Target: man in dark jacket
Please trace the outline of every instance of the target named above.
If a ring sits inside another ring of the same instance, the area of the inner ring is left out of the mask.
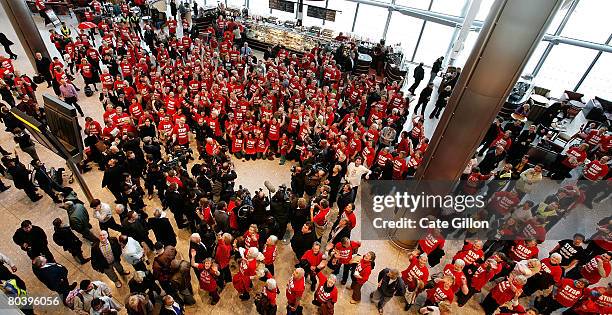
[[[176,246],[177,242],[175,233],[168,218],[166,217],[166,213],[160,209],[155,209],[153,217],[148,219],[148,224],[154,234],[157,241],[162,243],[164,246],[169,245]]]
[[[317,241],[317,237],[314,231],[314,226],[312,222],[308,221],[302,226],[301,230],[295,232],[291,240],[291,244],[292,248],[295,253],[297,258],[299,259],[303,256],[306,251],[312,248],[313,244]]]
[[[102,230],[99,235],[99,240],[94,243],[91,248],[91,260],[92,268],[97,271],[105,274],[114,282],[117,288],[123,287],[115,271],[116,270],[122,275],[128,275],[130,272],[125,271],[121,263],[121,258],[122,250],[117,238],[108,236],[108,232]]]
[[[408,90],[413,96],[416,89],[417,88],[424,77],[424,72],[423,63],[421,62],[414,70],[413,77],[415,81],[410,87]]]
[[[116,199],[114,203],[120,204],[127,205],[125,198],[122,193],[122,175],[124,172],[124,168],[114,159],[110,159],[107,164],[107,168],[104,172],[104,175],[102,181],[102,188],[107,187],[111,192]]]
[[[47,88],[51,87],[52,77],[50,70],[50,68],[51,62],[49,58],[45,57],[39,52],[38,51],[35,55],[36,65],[36,69],[37,73],[39,76],[43,76],[48,85]]]
[[[34,178],[40,188],[52,198],[55,203],[62,203],[61,199],[57,196],[56,192],[69,193],[72,189],[68,187],[63,187],[51,178],[44,164],[39,160],[32,160],[31,164],[34,168]]]
[[[165,193],[165,196],[163,202],[164,208],[169,208],[172,213],[174,214],[174,218],[178,228],[181,229],[187,227],[188,225],[184,218],[184,210],[186,207],[185,199],[183,195],[178,191],[178,185],[175,183],[171,183]]]
[[[487,174],[491,172],[496,169],[499,163],[506,158],[506,152],[502,146],[497,146],[496,148],[488,151],[487,152],[483,160],[478,165],[482,174]]]
[[[430,80],[427,82],[432,83],[435,78],[440,70],[441,70],[442,64],[444,57],[442,56],[435,60],[435,61],[432,66]]]
[[[431,95],[433,91],[433,87],[434,87],[433,83],[428,83],[428,85],[422,90],[421,91],[419,97],[418,102],[414,109],[414,114],[416,114],[419,107],[421,107],[421,111],[420,115],[424,117],[426,107],[431,97]]]
[[[291,205],[287,197],[285,192],[282,190],[278,190],[272,198],[270,205],[270,209],[274,218],[277,222],[279,226],[278,235],[278,239],[283,239],[287,229],[287,225],[289,222],[289,218]]]
[[[12,131],[14,136],[14,141],[18,144],[20,149],[29,155],[30,155],[33,160],[39,159],[35,146],[35,144],[28,133],[24,130],[20,128],[16,128]]]
[[[24,191],[31,201],[35,202],[41,199],[42,195],[38,194],[36,188],[33,184],[30,179],[29,172],[22,163],[21,163],[16,159],[12,159],[7,162],[7,171],[12,177],[13,182],[15,187]]]
[[[30,220],[25,220],[21,223],[21,227],[17,229],[13,236],[13,241],[25,251],[31,259],[43,255],[50,261],[54,261],[54,258],[48,247],[47,237],[43,229],[37,226],[34,226]]]
[[[370,296],[371,301],[376,304],[380,314],[382,314],[384,305],[394,296],[403,296],[405,291],[405,285],[402,279],[398,270],[394,269],[385,268],[379,273],[378,278],[378,282],[379,284],[376,290]]]
[[[126,220],[122,221],[123,230],[124,234],[131,237],[140,243],[145,242],[151,251],[154,249],[154,244],[148,235],[150,230],[145,225],[146,222],[141,220],[139,214],[134,211],[129,211]]]
[[[77,284],[74,282],[70,285],[67,278],[68,270],[62,265],[50,261],[44,256],[38,256],[34,258],[32,268],[34,275],[49,289],[58,293],[61,297],[63,302],[69,291],[75,288]]]
[[[82,246],[82,242],[78,239],[69,226],[63,226],[61,218],[56,218],[53,222],[54,230],[53,239],[55,243],[63,248],[63,250],[69,252],[75,259],[75,260],[81,264],[84,264],[91,260],[88,258],[84,258],[81,246]]]

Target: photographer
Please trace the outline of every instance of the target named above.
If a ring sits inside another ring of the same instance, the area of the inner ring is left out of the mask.
[[[273,216],[278,224],[278,237],[284,240],[284,237],[287,229],[287,225],[289,221],[290,211],[291,205],[289,201],[289,197],[285,186],[280,186],[278,191],[274,195],[271,200],[270,206],[270,210]]]
[[[294,193],[299,197],[303,196],[305,190],[305,186],[306,176],[302,169],[303,168],[298,166],[296,167],[292,167],[291,170],[292,174],[291,179],[291,188]]]
[[[217,181],[221,184],[221,188],[219,196],[219,200],[226,201],[224,202],[229,202],[229,200],[234,194],[234,186],[237,175],[233,168],[233,164],[230,162],[223,162],[221,165],[216,181]]]
[[[251,215],[251,221],[258,225],[262,225],[268,216],[266,208],[270,205],[269,197],[265,195],[264,191],[260,189],[260,190],[256,192],[252,199],[253,211]]]
[[[145,154],[147,154],[151,155],[152,159],[152,160],[156,162],[162,160],[161,145],[157,138],[145,137],[143,139],[143,150]]]
[[[155,187],[157,190],[159,199],[163,200],[165,189],[166,191],[166,184],[164,175],[159,165],[158,165],[150,154],[147,154],[147,162],[146,171],[144,175],[144,183],[147,190],[148,198],[150,201],[153,197],[153,191]]]

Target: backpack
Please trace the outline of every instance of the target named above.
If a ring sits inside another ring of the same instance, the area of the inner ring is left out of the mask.
[[[81,291],[79,287],[77,287],[71,291],[67,294],[65,299],[65,303],[70,309],[74,310],[74,302],[77,297],[80,299],[82,304],[84,303],[84,298],[81,293],[80,291]]]
[[[92,87],[87,86],[84,88],[84,92],[87,97],[89,97],[93,96],[94,93],[92,89],[90,88]]]

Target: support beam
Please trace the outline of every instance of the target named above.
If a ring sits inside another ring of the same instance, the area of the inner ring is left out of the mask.
[[[386,40],[386,37],[391,19],[393,10],[390,8],[388,8],[388,13],[384,28],[383,32],[382,39]],[[392,4],[395,4],[395,0],[392,0]]]
[[[360,6],[359,2],[358,4],[357,2],[354,16],[354,19],[352,25],[351,32],[354,32],[356,24],[356,22]]]
[[[29,9],[25,1],[21,0],[0,0],[0,2],[5,11],[16,34],[19,39],[24,50],[34,69],[36,69],[35,53],[39,52],[44,56],[49,57],[48,51],[33,18],[32,13]]]
[[[503,104],[520,75],[524,66],[535,49],[563,0],[497,0],[493,5],[491,12],[465,65],[431,141],[422,166],[415,176],[417,180],[457,180]]]
[[[436,188],[431,194],[445,195],[452,191],[454,184],[459,178],[515,84],[529,58],[541,40],[548,26],[553,19],[563,0],[496,0],[467,61],[431,140],[422,164],[416,172],[414,179],[418,185],[427,185],[428,181],[442,181],[448,183]],[[392,234],[391,238],[395,244],[405,243],[407,247],[412,243],[401,239],[400,235]],[[397,218],[403,218],[406,214],[406,210],[397,212]]]

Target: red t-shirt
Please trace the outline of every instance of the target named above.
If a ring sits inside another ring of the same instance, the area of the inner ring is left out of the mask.
[[[554,299],[558,302],[565,307],[571,307],[585,294],[585,290],[589,290],[584,288],[580,289],[576,287],[574,283],[575,281],[571,279],[563,278],[557,288],[556,294],[554,295]]]
[[[176,124],[173,128],[173,134],[176,135],[176,141],[177,141],[179,145],[184,145],[189,143],[189,126],[185,124],[182,127]]]
[[[469,243],[465,245],[464,245],[462,249],[453,257],[453,261],[458,260],[456,259],[461,259],[465,262],[466,266],[470,265],[475,264],[476,261],[483,258],[485,253],[481,250],[483,249],[477,250],[475,250],[473,244]]]
[[[424,238],[420,239],[418,243],[421,250],[425,253],[429,255],[431,252],[437,248],[443,248],[445,241],[445,240],[442,235],[436,236],[434,236],[430,231]]]
[[[415,289],[417,284],[415,280],[420,280],[425,284],[429,279],[429,270],[427,265],[420,267],[418,261],[418,257],[415,256],[411,258],[409,266],[401,273],[401,277],[405,284],[411,292]]]
[[[594,284],[600,281],[602,277],[599,273],[599,270],[597,266],[598,262],[602,260],[601,255],[598,255],[593,258],[587,263],[583,266],[581,270],[581,274],[584,278],[588,280],[590,284]],[[610,262],[603,262],[603,266],[605,273],[605,277],[609,277],[611,270],[611,266]]]
[[[276,258],[277,254],[277,249],[275,245],[268,245],[266,244],[263,250],[264,260],[265,261],[263,261],[265,265],[269,265],[273,264]]]
[[[319,302],[324,303],[331,301],[336,304],[338,296],[337,288],[334,286],[331,292],[326,292],[324,289],[327,279],[327,277],[321,272],[317,274],[318,282],[318,287],[314,295],[315,299]]]
[[[348,264],[350,261],[352,257],[353,250],[359,248],[361,244],[358,242],[354,241],[350,241],[350,243],[348,247],[344,247],[341,242],[338,242],[335,247],[338,253],[337,256],[338,259],[341,264]]]
[[[443,281],[436,283],[435,287],[426,291],[427,300],[436,304],[442,301],[447,301],[452,303],[454,299],[454,291],[450,288],[445,290]]]
[[[495,301],[500,305],[502,305],[512,300],[516,295],[515,291],[513,290],[513,286],[517,290],[522,290],[522,287],[511,284],[509,280],[506,280],[499,283],[492,289],[491,289],[490,293]]]
[[[297,280],[292,277],[291,278],[288,283],[286,289],[286,294],[287,300],[289,304],[295,304],[298,298],[302,296],[305,289],[305,279],[303,276],[301,279]]]
[[[511,248],[508,257],[515,261],[518,261],[530,259],[538,256],[539,250],[537,246],[528,247],[525,245],[525,241],[521,240],[517,240]]]
[[[372,266],[370,261],[365,261],[367,260],[362,259],[358,265],[356,266],[355,270],[356,274],[358,272],[361,277],[361,279],[356,279],[357,283],[364,285],[363,284],[368,280],[370,275],[372,271]]]
[[[215,260],[218,264],[220,269],[223,269],[229,265],[232,247],[231,244],[224,244],[226,243],[222,241],[218,242],[218,243],[215,255]]]

